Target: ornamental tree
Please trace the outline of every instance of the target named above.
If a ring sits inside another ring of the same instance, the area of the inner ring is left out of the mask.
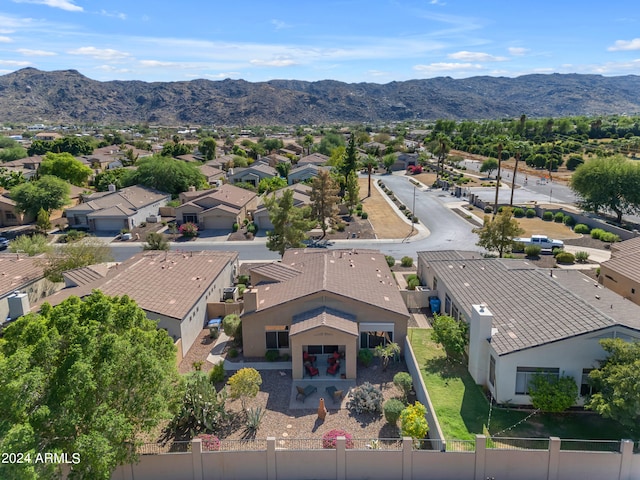
[[[534,407],[544,412],[557,413],[564,411],[574,404],[578,396],[578,387],[573,377],[567,376],[562,376],[558,377],[550,375],[540,374],[534,374],[529,385],[529,394]]]
[[[525,232],[519,225],[518,220],[512,217],[512,210],[509,208],[504,208],[502,212],[498,213],[493,219],[485,215],[483,227],[473,230],[473,232],[478,234],[479,239],[477,244],[489,251],[497,251],[501,259],[504,253],[511,251],[514,243],[514,239]]]
[[[412,405],[410,405],[403,410],[400,415],[401,435],[404,436],[408,436],[416,440],[424,439],[429,429],[428,423],[425,417],[426,413],[426,407],[417,401]]]
[[[432,324],[432,340],[442,345],[449,359],[458,359],[462,357],[468,342],[466,324],[457,320],[450,316],[446,315],[440,315],[434,314],[434,318]]]
[[[231,397],[235,399],[240,398],[243,410],[246,410],[246,400],[249,398],[254,398],[259,391],[262,383],[262,379],[260,374],[255,368],[242,368],[229,378],[228,383]]]

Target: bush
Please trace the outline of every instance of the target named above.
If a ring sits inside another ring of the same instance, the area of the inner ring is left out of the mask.
[[[525,213],[527,218],[534,218],[536,215],[536,210],[534,209],[527,209]]]
[[[563,223],[565,215],[563,212],[556,212],[553,218],[555,223]]]
[[[372,362],[374,357],[372,351],[368,349],[360,349],[358,352],[358,359],[360,362],[364,367],[368,367]]]
[[[256,433],[266,412],[261,406],[259,406],[255,408],[249,408],[246,413],[246,422],[245,424],[248,432]]]
[[[258,228],[255,224],[256,223],[251,223],[247,225],[247,232],[250,233],[254,234],[257,232]]]
[[[227,355],[230,358],[236,358],[238,355],[239,354],[237,349],[236,348],[232,348],[228,350]]]
[[[521,252],[525,250],[525,244],[522,242],[514,242],[512,246],[512,251],[515,252]]]
[[[407,286],[408,290],[415,290],[417,286],[420,286],[420,279],[416,276],[412,278],[409,278],[407,281]]]
[[[525,212],[523,208],[517,207],[515,209],[514,207],[513,213],[514,217],[518,218],[522,218],[525,214]]]
[[[223,330],[226,335],[230,337],[236,338],[241,335],[241,321],[240,317],[236,314],[229,314],[224,317],[222,323]]]
[[[573,229],[575,233],[582,234],[589,234],[590,230],[590,228],[585,224],[576,224]]]
[[[224,363],[225,362],[221,361],[216,364],[212,368],[209,373],[209,379],[211,383],[218,383],[223,382],[225,377]]]
[[[563,219],[563,223],[567,226],[572,227],[576,224],[576,220],[571,216],[569,215],[565,215]]]
[[[572,253],[563,251],[563,252],[558,253],[555,258],[558,263],[567,264],[573,264],[575,260],[575,256]]]
[[[194,223],[188,222],[181,225],[180,224],[179,230],[180,234],[185,237],[190,238],[197,236],[198,228]]]
[[[232,227],[232,232],[237,232],[239,228],[239,224],[236,222],[235,222]]]
[[[590,234],[593,239],[600,239],[602,235],[606,233],[606,231],[602,229],[598,228],[597,228],[590,230]]]
[[[270,362],[273,362],[278,360],[280,355],[279,356],[279,351],[274,349],[271,349],[266,351],[265,355],[265,359]]]
[[[409,393],[413,387],[413,382],[412,378],[410,374],[406,372],[399,372],[393,376],[393,381],[394,385],[402,391],[405,402]]]
[[[336,224],[336,230],[339,232],[344,232],[346,227],[344,223],[342,222],[340,222]]]
[[[41,234],[35,234],[31,236],[27,235],[21,235],[15,238],[9,245],[9,251],[14,253],[19,252],[24,252],[29,256],[33,256],[51,250],[47,237]]]
[[[395,264],[395,259],[394,257],[390,255],[386,255],[385,258],[387,264],[390,268],[394,266]]]
[[[493,208],[490,206],[485,206],[484,209],[484,213],[489,214],[493,212]]]
[[[620,237],[617,235],[611,232],[604,232],[604,233],[600,235],[600,240],[604,242],[611,243],[620,241]]]
[[[543,213],[542,219],[545,221],[549,221],[553,220],[554,216],[552,212],[548,211],[547,211]]]
[[[248,285],[250,283],[250,279],[249,275],[244,274],[238,276],[237,283],[240,284]]]
[[[238,294],[241,298],[247,289],[246,285],[242,283],[238,283],[236,286],[238,289]]]
[[[363,219],[368,219],[368,213],[363,211],[361,217]]]
[[[382,404],[384,399],[381,390],[368,382],[365,383],[352,389],[350,398],[347,404],[347,408],[358,414],[365,413],[382,413]]]
[[[405,407],[404,403],[397,399],[393,398],[386,401],[383,406],[383,413],[386,421],[391,425],[396,425],[399,419],[401,414]]]
[[[220,441],[218,437],[214,435],[210,434],[202,434],[197,437],[201,440],[202,448],[203,451],[220,451]]]
[[[525,255],[528,257],[534,258],[539,256],[541,252],[541,247],[537,245],[529,245],[525,247]]]
[[[406,407],[402,412],[400,417],[401,427],[401,436],[409,436],[417,440],[425,438],[429,429],[427,421],[425,417],[426,413],[426,408],[421,403],[416,401],[414,405]]]
[[[404,267],[409,267],[413,266],[413,258],[408,256],[404,256],[401,260],[401,265]]]
[[[354,445],[352,435],[343,430],[337,429],[333,429],[323,435],[322,440],[323,444],[323,448],[328,449],[335,449],[337,444],[337,437],[345,437],[346,441],[346,449],[352,449]]]
[[[534,374],[530,383],[530,396],[534,407],[543,411],[556,413],[564,411],[573,405],[578,397],[578,387],[573,377],[567,376],[555,377],[547,376],[543,374]]]
[[[588,260],[589,256],[589,253],[584,251],[579,251],[575,253],[575,260],[579,262],[580,263],[584,263]]]

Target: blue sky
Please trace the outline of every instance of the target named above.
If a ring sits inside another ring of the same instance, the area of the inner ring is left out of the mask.
[[[592,73],[606,76],[640,74],[640,9],[635,1],[611,1],[598,3],[569,0],[484,1],[478,0],[344,0],[252,1],[188,0],[176,1],[121,0],[0,0],[0,75],[28,66],[44,70],[75,69],[96,80],[180,81],[201,78],[216,80],[228,78],[262,81],[273,79],[324,80],[379,83],[444,76],[460,78],[482,75],[513,77],[531,73]]]

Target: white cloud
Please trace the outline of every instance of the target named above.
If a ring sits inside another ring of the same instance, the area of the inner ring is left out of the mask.
[[[386,77],[391,75],[390,72],[377,70],[368,70],[366,73],[371,76],[374,77]]]
[[[160,61],[156,60],[140,60],[139,64],[144,67],[163,67],[176,66],[177,64],[173,62]]]
[[[636,38],[631,40],[617,40],[614,45],[608,48],[608,51],[621,51],[640,50],[640,38]]]
[[[439,62],[426,65],[416,65],[412,68],[418,72],[428,74],[440,74],[448,72],[479,70],[484,69],[481,65],[469,63],[453,63]]]
[[[519,47],[511,47],[507,49],[509,53],[510,54],[514,56],[522,56],[527,54],[530,50],[525,48]]]
[[[459,60],[469,62],[495,62],[504,61],[507,59],[504,57],[499,57],[488,54],[481,52],[477,52],[462,51],[451,54],[449,54],[448,57],[455,60]]]
[[[109,17],[118,18],[122,20],[126,20],[127,18],[126,14],[125,13],[117,12],[110,12],[103,9],[98,13],[103,16]]]
[[[108,61],[116,61],[126,59],[132,56],[128,53],[108,48],[106,49],[99,49],[95,47],[91,46],[89,47],[81,47],[77,49],[68,51],[69,54],[74,55],[88,56],[96,59]]]
[[[31,62],[27,61],[7,60],[0,60],[0,65],[4,65],[22,67],[27,66],[31,64]]]
[[[17,49],[17,52],[22,54],[26,56],[55,56],[58,54],[50,51],[40,50],[29,49],[23,48],[19,48],[21,49]]]
[[[275,19],[272,19],[270,23],[274,26],[276,30],[286,29],[287,28],[291,28],[292,26],[283,21]]]
[[[132,71],[131,70],[124,68],[118,68],[114,67],[111,65],[102,65],[95,67],[96,70],[100,70],[108,72],[123,73],[129,73]]]
[[[291,59],[285,58],[277,58],[270,60],[253,59],[248,62],[254,65],[258,66],[279,67],[287,67],[295,65],[298,63]]]
[[[85,11],[82,7],[74,4],[74,0],[12,0],[16,3],[24,3],[44,5],[54,8],[59,8],[63,10],[70,11]]]
[[[13,41],[13,39],[7,36],[0,36],[0,43],[12,43]]]

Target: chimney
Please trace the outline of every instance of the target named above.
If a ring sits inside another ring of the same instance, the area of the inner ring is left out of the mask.
[[[258,291],[255,287],[248,290],[245,290],[243,294],[244,302],[244,313],[256,311],[258,306]]]
[[[188,189],[189,192],[194,192],[196,191],[196,187],[194,186],[189,186]]]
[[[30,312],[30,304],[29,299],[27,293],[23,293],[16,291],[7,298],[9,310],[9,318],[14,320]]]
[[[488,385],[489,357],[489,344],[492,334],[492,324],[493,316],[485,305],[472,305],[472,311],[469,334],[469,362],[468,369],[472,377],[477,384],[484,385]]]
[[[117,190],[115,184],[109,184],[108,187],[108,191],[112,193],[117,191],[115,190]]]

